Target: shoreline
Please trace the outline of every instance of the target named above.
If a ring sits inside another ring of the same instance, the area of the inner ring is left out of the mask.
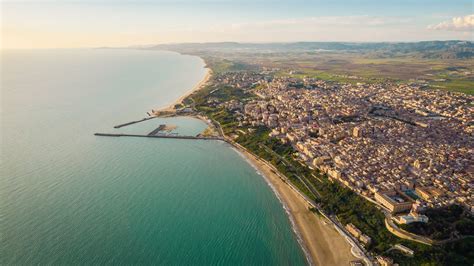
[[[318,216],[309,209],[310,205],[295,189],[280,177],[278,173],[263,160],[249,152],[244,148],[228,142],[234,150],[240,154],[264,179],[270,187],[282,205],[289,218],[292,228],[303,251],[310,265],[347,265],[353,260],[359,260],[352,253],[352,248],[345,238],[339,234],[330,222],[323,222],[323,218]]]
[[[202,80],[199,81],[192,89],[188,91],[177,99],[174,102],[167,106],[158,109],[153,111],[154,114],[161,112],[174,112],[175,110],[175,105],[180,104],[188,97],[195,92],[199,90],[208,82],[212,75],[212,71],[209,67],[205,67],[206,71],[206,73]]]
[[[279,172],[262,159],[252,154],[243,147],[224,136],[226,142],[256,170],[262,177],[273,192],[282,205],[287,215],[294,233],[307,261],[311,265],[348,265],[350,261],[360,259],[353,255],[351,246],[342,235],[340,235],[330,222],[323,222],[324,218],[320,217],[309,209],[310,205],[305,198],[281,177]],[[154,115],[158,115],[160,112],[167,113],[172,113],[176,111],[174,106],[183,102],[188,96],[202,88],[208,82],[212,75],[212,69],[206,68],[207,72],[204,78],[189,91],[168,106],[154,111]],[[213,126],[209,119],[200,115],[182,115],[189,116],[204,122],[209,126]]]
[[[294,217],[286,201],[282,199],[279,191],[275,187],[273,183],[269,179],[261,170],[248,156],[252,156],[249,154],[244,154],[244,152],[240,151],[236,146],[232,145],[232,149],[236,152],[249,164],[256,170],[257,174],[261,176],[270,188],[277,198],[282,205],[284,210],[290,221],[291,226],[293,231],[297,237],[297,241],[301,248],[304,254],[309,265],[314,265],[314,259],[311,255],[300,232],[296,226]]]

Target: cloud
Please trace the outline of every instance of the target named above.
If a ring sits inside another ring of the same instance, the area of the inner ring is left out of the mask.
[[[428,29],[435,30],[458,31],[469,31],[474,30],[474,14],[473,14],[462,17],[455,17],[450,21],[445,21],[435,25],[432,25],[428,26]]]

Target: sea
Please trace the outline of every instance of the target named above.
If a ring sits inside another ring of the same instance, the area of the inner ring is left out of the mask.
[[[58,49],[54,50],[5,50],[1,51],[0,176],[0,265],[58,264],[62,265],[121,264],[196,265],[306,265],[307,261],[283,206],[264,179],[248,162],[226,143],[216,141],[110,137],[93,136],[95,132],[146,134],[162,124],[175,125],[174,134],[195,135],[207,128],[202,121],[187,117],[159,118],[117,129],[115,125],[146,117],[146,112],[168,105],[195,86],[206,75],[205,64],[200,58],[165,51],[115,49]]]

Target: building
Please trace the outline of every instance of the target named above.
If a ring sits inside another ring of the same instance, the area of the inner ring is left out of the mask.
[[[421,204],[419,200],[417,200],[414,204],[413,202],[412,208],[409,214],[405,215],[401,215],[399,216],[393,217],[393,220],[399,224],[409,224],[415,222],[419,222],[426,223],[430,220],[429,219],[426,215],[419,214],[418,212],[421,208]]]
[[[391,258],[380,256],[376,256],[377,262],[382,266],[389,266],[393,265],[393,260]]]
[[[430,202],[435,198],[442,196],[443,194],[441,190],[434,187],[417,187],[415,190],[415,191],[420,197],[429,202]]]
[[[362,136],[362,132],[361,128],[357,127],[354,127],[353,130],[352,134],[354,138],[355,137],[360,137]]]
[[[362,232],[356,227],[351,223],[350,223],[345,226],[349,233],[351,233],[354,237],[359,238],[360,235],[362,235]]]
[[[359,239],[365,246],[369,246],[371,243],[371,238],[368,236],[364,234],[362,234],[359,238]]]
[[[357,238],[366,246],[370,245],[371,241],[371,238],[368,236],[364,234],[356,227],[351,223],[350,223],[345,226],[345,227],[350,234]]]
[[[385,207],[392,213],[397,213],[410,210],[412,207],[413,203],[412,199],[405,195],[403,192],[394,190],[391,190],[387,191],[379,191],[375,193],[375,199]]]
[[[429,218],[425,215],[410,212],[409,214],[405,215],[398,216],[393,218],[398,224],[409,224],[414,222],[418,222],[427,223],[429,220]]]
[[[314,158],[313,162],[313,166],[317,167],[325,163],[326,162],[330,161],[331,157],[327,156],[321,156]]]

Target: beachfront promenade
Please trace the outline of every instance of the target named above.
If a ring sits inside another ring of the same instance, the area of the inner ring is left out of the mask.
[[[212,119],[207,119],[218,131],[222,138],[222,140],[227,142],[239,151],[252,157],[257,161],[261,162],[280,178],[288,187],[294,191],[310,206],[315,209],[329,222],[333,225],[335,230],[351,245],[351,253],[356,257],[364,261],[365,265],[373,266],[372,259],[365,251],[364,247],[349,233],[348,233],[344,227],[334,216],[326,214],[322,208],[315,202],[304,194],[284,175],[273,165],[255,154],[230,138],[226,136],[219,122]],[[311,185],[300,177],[297,176],[300,180],[314,195],[319,194]],[[285,158],[279,158],[283,160]]]
[[[304,194],[295,186],[291,182],[291,181],[269,162],[259,157],[241,145],[231,140],[226,139],[226,141],[240,151],[248,154],[256,160],[261,162],[271,169],[278,176],[310,206],[318,211],[326,220],[332,224],[337,232],[346,239],[346,240],[352,247],[351,251],[354,256],[364,261],[366,265],[373,265],[371,258],[365,253],[365,249],[361,246],[355,238],[347,232],[342,224],[333,216],[326,214],[322,208],[315,202]],[[298,176],[301,182],[313,193],[314,189],[311,185],[306,182],[300,177]]]

